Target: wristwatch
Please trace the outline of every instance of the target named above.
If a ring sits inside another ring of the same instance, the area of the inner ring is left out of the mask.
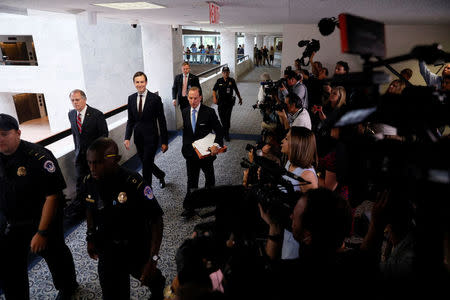
[[[156,262],[160,260],[160,256],[158,255],[153,255],[151,259],[152,259],[153,262]]]

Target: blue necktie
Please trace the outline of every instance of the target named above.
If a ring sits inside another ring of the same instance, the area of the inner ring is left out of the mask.
[[[195,133],[196,121],[196,111],[194,108],[192,111],[192,125],[193,133]]]

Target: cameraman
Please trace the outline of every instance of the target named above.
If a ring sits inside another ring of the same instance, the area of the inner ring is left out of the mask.
[[[303,127],[307,127],[305,128],[311,129],[311,121],[310,116],[307,110],[301,106],[301,102],[299,97],[296,93],[287,94],[285,98],[286,110],[278,111],[277,112],[281,122],[286,130],[294,126]]]
[[[308,95],[306,86],[302,83],[303,76],[300,74],[295,73],[297,72],[290,70],[292,71],[288,71],[286,76],[287,78],[287,83],[289,88],[289,91],[283,83],[280,88],[279,98],[281,99],[281,100],[288,95],[290,90],[291,91],[296,94],[299,98],[301,106],[307,110],[308,108]]]

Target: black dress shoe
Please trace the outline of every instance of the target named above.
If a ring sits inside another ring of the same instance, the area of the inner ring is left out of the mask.
[[[161,178],[159,181],[161,182],[159,184],[160,188],[165,188],[166,184],[165,181],[165,177]]]
[[[195,215],[195,211],[190,209],[184,209],[184,210],[181,214],[181,216],[185,218],[186,219],[190,219]]]
[[[75,282],[71,289],[65,289],[59,290],[59,291],[55,300],[70,300],[77,290],[79,286],[79,284]]]

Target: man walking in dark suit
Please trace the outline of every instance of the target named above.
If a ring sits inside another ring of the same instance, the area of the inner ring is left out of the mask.
[[[182,74],[175,75],[174,83],[172,88],[173,104],[176,108],[178,98],[178,103],[182,112],[186,107],[189,107],[189,102],[187,98],[187,93],[190,88],[195,86],[199,88],[200,95],[202,95],[202,92],[198,77],[190,73],[190,66],[188,62],[184,62],[182,65]]]
[[[184,209],[182,216],[189,218],[193,215],[193,209],[189,205],[189,196],[192,190],[198,188],[198,182],[201,168],[205,176],[205,183],[206,187],[211,187],[215,185],[215,179],[213,163],[218,153],[218,147],[223,145],[223,132],[222,127],[214,110],[207,106],[201,104],[202,97],[199,88],[193,86],[188,93],[188,98],[190,106],[186,108],[182,111],[183,123],[183,138],[182,153],[186,161],[187,175],[188,179],[187,186],[187,193],[183,205]],[[214,144],[210,149],[212,156],[200,159],[193,148],[192,143],[196,140],[203,138],[213,131],[216,135]]]
[[[73,203],[74,215],[76,218],[80,214],[84,214],[84,210],[80,207],[84,199],[80,199],[80,192],[81,182],[84,177],[89,174],[89,169],[86,158],[87,149],[93,141],[100,137],[108,137],[108,130],[105,118],[102,112],[86,104],[87,100],[85,92],[76,88],[68,95],[74,108],[73,110],[69,111],[68,116],[70,122],[75,148],[75,166],[77,179],[76,186],[76,191],[77,195]]]
[[[168,148],[168,135],[165,116],[162,102],[160,97],[146,89],[147,81],[147,76],[142,72],[137,72],[133,77],[133,79],[137,92],[129,96],[128,101],[128,119],[126,129],[124,144],[127,150],[129,150],[131,137],[134,131],[134,142],[136,146],[138,155],[142,163],[142,171],[143,177],[151,186],[152,180],[152,173],[156,171],[158,172],[154,175],[158,178],[164,180],[165,174],[154,165],[154,158],[159,142],[161,136],[161,152],[166,152]]]

